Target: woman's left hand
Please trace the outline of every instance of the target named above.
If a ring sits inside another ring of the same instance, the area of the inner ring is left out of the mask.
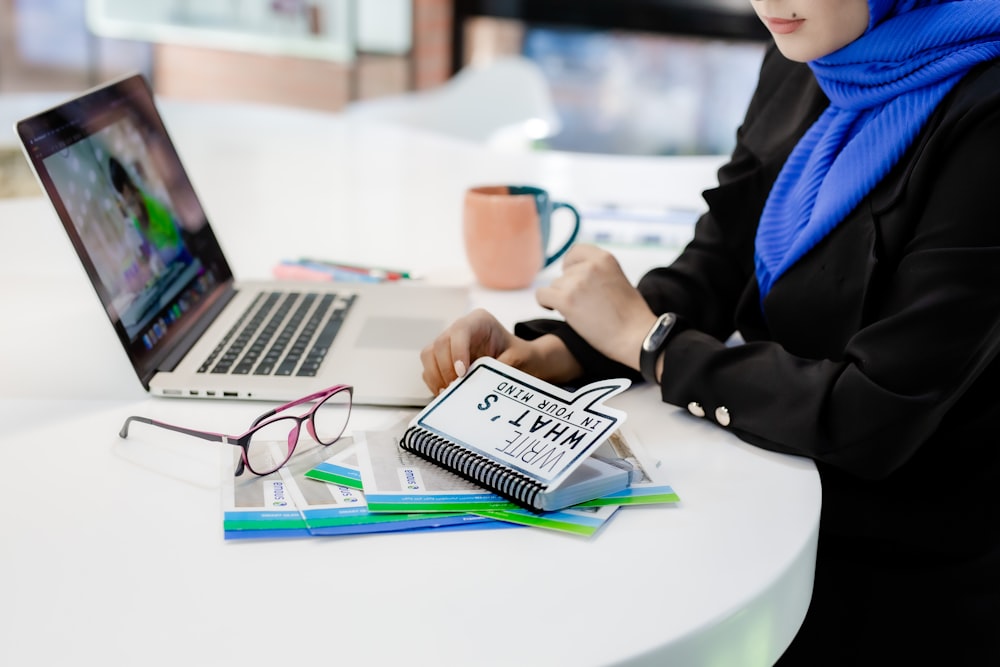
[[[641,343],[657,318],[637,289],[631,284],[613,255],[593,245],[576,244],[563,257],[563,273],[548,286],[537,289],[536,298],[541,306],[559,311],[572,328],[592,346],[606,356],[637,370]]]

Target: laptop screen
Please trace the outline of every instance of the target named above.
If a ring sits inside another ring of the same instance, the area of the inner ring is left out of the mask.
[[[188,332],[200,312],[206,309],[230,283],[233,277],[160,118],[145,80],[135,74],[18,123],[18,130],[32,164],[63,223],[118,334],[144,382],[166,355],[173,341]]]

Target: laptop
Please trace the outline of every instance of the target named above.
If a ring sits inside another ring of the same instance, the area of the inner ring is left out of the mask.
[[[157,396],[288,401],[337,383],[353,384],[356,404],[422,407],[432,398],[423,381],[418,351],[451,322],[469,309],[466,289],[430,286],[398,281],[381,283],[268,281],[253,283],[237,282],[162,121],[147,81],[139,73],[116,80],[15,124],[27,158],[56,211],[145,390]]]

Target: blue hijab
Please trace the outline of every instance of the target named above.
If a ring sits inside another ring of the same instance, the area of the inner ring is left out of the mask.
[[[851,212],[901,158],[941,100],[970,69],[979,63],[1000,57],[1000,2],[996,0],[868,0],[871,19],[864,35],[834,53],[808,63],[831,104],[796,145],[776,179],[762,213],[756,237],[756,273],[762,301],[776,279],[833,230]]]

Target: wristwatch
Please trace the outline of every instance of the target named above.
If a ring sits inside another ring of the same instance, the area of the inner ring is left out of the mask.
[[[656,371],[656,363],[670,336],[669,336],[677,320],[676,314],[668,312],[660,315],[647,334],[642,343],[640,354],[640,371],[644,379],[648,382],[657,384]]]

